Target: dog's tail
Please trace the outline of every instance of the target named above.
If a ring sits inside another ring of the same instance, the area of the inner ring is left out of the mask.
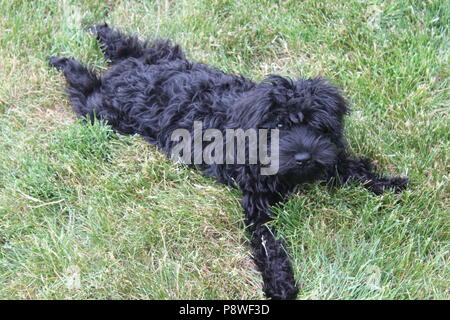
[[[92,99],[95,95],[101,85],[101,79],[91,70],[90,70],[75,59],[62,57],[56,57],[52,56],[48,58],[50,66],[54,67],[60,71],[65,75],[67,82],[67,89],[73,110],[79,118],[90,116],[95,117],[96,109],[95,99]]]

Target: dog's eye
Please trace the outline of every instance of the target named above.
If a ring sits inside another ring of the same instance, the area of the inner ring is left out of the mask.
[[[281,129],[285,126],[284,125],[280,123],[276,125],[278,126],[277,127],[280,129]]]

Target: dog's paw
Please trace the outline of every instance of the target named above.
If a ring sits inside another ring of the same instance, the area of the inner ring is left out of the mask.
[[[391,179],[391,184],[390,188],[396,193],[399,193],[407,188],[408,183],[409,179],[408,177],[396,177]]]
[[[111,30],[106,22],[102,24],[96,24],[86,29],[87,32],[93,35],[98,37],[99,36],[103,33],[108,32]]]
[[[48,59],[49,64],[51,67],[55,67],[57,70],[62,71],[64,70],[69,60],[68,58],[52,56],[49,56]]]
[[[292,281],[285,281],[279,280],[276,286],[267,286],[267,284],[263,290],[266,297],[273,300],[292,300],[296,299],[299,290],[298,289]]]
[[[366,184],[366,188],[378,195],[379,195],[388,190],[392,190],[395,193],[399,193],[405,189],[406,189],[409,179],[406,177],[393,177],[391,178],[381,178],[376,180],[372,180],[370,181]]]

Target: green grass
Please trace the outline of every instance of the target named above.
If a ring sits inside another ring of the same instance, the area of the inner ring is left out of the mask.
[[[308,78],[319,75],[330,78],[341,87],[352,102],[353,112],[347,122],[347,133],[353,153],[373,157],[384,172],[411,176],[411,187],[401,195],[374,196],[355,184],[335,191],[315,184],[276,209],[280,218],[274,222],[289,245],[302,299],[449,299],[449,203],[448,198],[449,112],[449,40],[450,2],[443,1],[294,1],[224,0],[166,1],[0,1],[0,40],[0,298],[39,299],[135,299],[195,299],[262,298],[260,277],[251,260],[237,192],[203,177],[197,172],[172,163],[153,147],[146,144],[138,137],[120,137],[100,123],[86,125],[74,119],[63,90],[63,77],[48,68],[45,58],[49,55],[71,55],[103,72],[106,68],[96,42],[82,30],[94,23],[105,21],[116,27],[148,36],[159,35],[180,42],[191,59],[211,64],[227,72],[239,73],[257,80],[270,73]]]

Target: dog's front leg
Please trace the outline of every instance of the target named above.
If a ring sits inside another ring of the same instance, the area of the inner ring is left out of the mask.
[[[256,194],[252,192],[244,193],[242,204],[244,209],[246,225],[251,233],[251,244],[253,251],[253,258],[263,278],[263,291],[268,298],[275,299],[292,299],[296,298],[298,291],[295,281],[291,262],[282,240],[276,239],[275,230],[264,223],[271,220],[272,214],[269,209],[270,203],[269,199],[273,199],[273,195],[261,194]]]
[[[349,181],[354,181],[362,183],[364,187],[376,194],[381,194],[386,190],[390,189],[397,193],[405,189],[407,185],[408,179],[407,177],[386,177],[382,176],[376,172],[374,170],[370,159],[358,158],[354,158],[345,156],[341,156],[334,167],[330,168],[328,175],[328,179],[337,184],[341,185]]]

